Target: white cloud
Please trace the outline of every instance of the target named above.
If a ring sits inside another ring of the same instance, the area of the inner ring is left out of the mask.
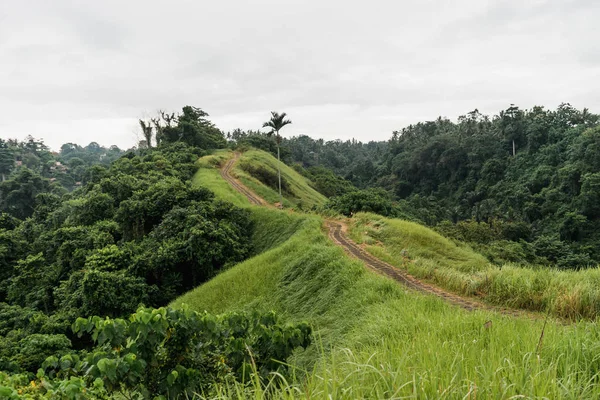
[[[67,141],[113,143],[125,148],[133,145],[136,118],[159,108],[175,110],[187,104],[203,107],[223,130],[258,128],[271,110],[286,111],[294,121],[287,134],[303,133],[328,138],[387,139],[393,131],[411,123],[441,115],[454,118],[475,108],[492,114],[514,102],[524,108],[539,104],[555,108],[561,101],[600,112],[600,99],[595,86],[600,67],[598,52],[600,4],[591,0],[487,1],[476,0],[401,2],[382,1],[298,0],[282,2],[273,0],[201,2],[183,0],[168,2],[134,0],[93,2],[32,0],[27,2],[3,2],[0,11],[0,95],[0,137],[40,135],[54,148]]]

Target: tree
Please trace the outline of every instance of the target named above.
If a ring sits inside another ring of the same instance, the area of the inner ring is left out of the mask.
[[[138,249],[142,251],[129,269],[130,273],[145,277],[148,284],[160,287],[160,291],[152,297],[152,305],[166,304],[179,294],[192,288],[209,279],[226,265],[242,261],[249,253],[251,249],[250,237],[245,233],[252,230],[252,224],[247,211],[238,209],[229,203],[201,201],[193,203],[185,207],[176,206],[163,216],[161,222],[143,241]]]
[[[591,219],[598,219],[600,216],[600,173],[587,173],[582,178],[582,184],[580,198],[582,214]]]
[[[333,197],[326,203],[325,208],[334,210],[346,216],[351,216],[355,213],[360,212],[371,212],[386,216],[390,216],[394,214],[394,207],[388,193],[384,190],[379,188],[377,189],[354,190],[337,197]]]
[[[10,173],[14,166],[15,162],[15,157],[13,149],[9,147],[8,142],[4,141],[5,140],[0,139],[0,176],[2,182],[6,180],[6,176]]]
[[[524,123],[524,113],[518,107],[513,104],[506,110],[499,113],[501,130],[507,140],[512,141],[512,152],[513,158],[516,154],[516,141],[520,142],[523,141],[524,131],[523,127]]]
[[[352,191],[357,190],[351,182],[337,175],[327,168],[320,166],[314,166],[300,171],[314,183],[316,189],[321,193],[328,197],[340,196]]]
[[[94,153],[101,153],[102,151],[102,147],[96,142],[90,142],[84,149],[89,152]]]
[[[27,258],[18,261],[15,267],[15,275],[9,280],[8,291],[8,299],[10,303],[42,310],[48,313],[51,308],[54,272],[52,268],[48,264],[42,253],[34,255],[28,255]]]
[[[38,174],[26,168],[22,168],[13,178],[4,182],[0,183],[0,210],[7,212],[13,216],[20,219],[24,219],[32,215],[34,211],[35,199],[38,194],[48,190],[49,185],[47,180],[43,178]]]
[[[153,128],[151,124],[151,122],[147,122],[141,119],[140,118],[139,122],[142,132],[143,135],[145,139],[147,149],[152,147],[152,134]]]
[[[272,130],[268,133],[269,137],[275,133],[275,138],[277,145],[278,167],[279,192],[280,198],[280,207],[283,207],[282,195],[281,186],[281,170],[280,151],[281,137],[279,132],[284,126],[292,123],[292,120],[286,120],[286,113],[280,114],[272,110],[271,115],[271,119],[263,124],[263,128],[268,126]]]
[[[213,149],[226,147],[227,143],[223,134],[212,122],[205,118],[209,115],[199,107],[186,106],[182,108],[182,113],[175,117],[167,114],[163,116],[167,125],[160,128],[159,137],[159,141],[162,146],[172,143],[182,142],[190,146],[205,149]],[[174,126],[170,126],[174,122],[178,124]]]
[[[89,315],[94,314],[115,317],[124,316],[134,311],[141,304],[147,302],[149,289],[143,278],[133,276],[124,270],[116,271],[100,271],[92,269],[73,272],[68,280],[64,280],[56,291],[57,303],[63,309],[76,310],[78,314]]]

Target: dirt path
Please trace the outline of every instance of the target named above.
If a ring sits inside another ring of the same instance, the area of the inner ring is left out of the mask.
[[[330,239],[345,250],[350,255],[360,260],[370,269],[382,275],[384,275],[416,291],[436,296],[441,298],[450,303],[470,311],[475,310],[486,310],[498,312],[506,315],[517,316],[531,315],[525,311],[507,308],[502,308],[489,305],[470,298],[461,297],[453,293],[448,292],[436,286],[425,283],[419,280],[406,272],[379,259],[366,252],[347,236],[345,232],[345,227],[342,223],[335,221],[326,221]]]
[[[230,174],[233,167],[239,158],[241,154],[236,152],[233,157],[229,159],[221,169],[220,171],[221,177],[229,183],[232,187],[245,196],[252,204],[262,206],[266,206],[269,204],[263,199],[254,193],[244,185],[237,179]]]
[[[410,289],[420,292],[436,296],[452,304],[467,310],[486,310],[498,312],[506,315],[517,316],[529,315],[530,313],[514,309],[495,307],[475,300],[470,298],[465,298],[446,291],[438,287],[422,282],[404,271],[380,260],[365,251],[347,236],[345,232],[345,227],[341,222],[328,220],[326,223],[330,239],[337,245],[341,247],[350,255],[360,260],[370,269],[380,274],[388,277],[406,286]],[[221,169],[221,176],[236,190],[246,196],[252,204],[262,206],[270,206],[267,202],[255,194],[229,173],[240,156],[239,152],[235,154]]]

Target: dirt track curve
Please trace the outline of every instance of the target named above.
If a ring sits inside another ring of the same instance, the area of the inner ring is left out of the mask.
[[[352,256],[360,260],[369,268],[377,273],[384,275],[416,291],[437,296],[450,303],[470,311],[475,310],[486,310],[498,312],[506,315],[519,316],[525,314],[522,311],[513,309],[495,307],[445,291],[438,287],[422,282],[406,272],[400,269],[382,261],[362,249],[353,241],[347,237],[343,231],[341,223],[334,221],[327,221],[326,225],[328,229],[330,239]]]
[[[229,173],[238,159],[239,159],[240,155],[239,153],[234,153],[234,157],[230,158],[222,168],[221,167],[220,173],[223,179],[227,181],[232,187],[245,196],[252,204],[262,206],[266,206],[267,204],[263,199],[256,195],[249,189],[240,182]]]
[[[494,307],[475,300],[462,297],[421,281],[404,271],[384,262],[368,253],[361,248],[345,234],[342,223],[330,220],[325,222],[329,233],[330,239],[337,245],[341,247],[350,255],[362,261],[367,267],[375,272],[388,277],[404,285],[410,289],[423,293],[436,296],[452,304],[467,310],[486,310],[498,312],[506,315],[519,316],[526,314],[524,311],[506,308]],[[238,191],[247,197],[252,204],[264,206],[268,206],[268,203],[258,196],[232,176],[231,177],[230,172],[239,157],[239,153],[235,153],[234,157],[228,160],[226,164],[221,168],[221,176]]]

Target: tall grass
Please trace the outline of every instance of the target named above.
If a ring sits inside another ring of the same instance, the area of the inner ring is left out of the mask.
[[[233,156],[232,152],[228,150],[216,150],[213,154],[200,158],[197,163],[199,168],[192,180],[192,185],[202,186],[210,189],[215,195],[217,199],[228,201],[239,207],[248,207],[250,204],[246,197],[237,191],[226,181],[221,178],[219,169],[229,158]]]
[[[281,166],[281,177],[287,182],[290,189],[293,194],[284,193],[284,206],[287,207],[309,209],[315,206],[321,205],[326,201],[326,197],[311,187],[309,181],[292,168],[282,163]],[[235,169],[236,174],[243,183],[262,197],[268,202],[272,204],[279,202],[279,196],[278,191],[266,186],[239,167]],[[273,173],[277,174],[277,159],[270,154],[260,150],[250,150],[243,153],[238,165],[249,163],[256,165],[261,165]]]
[[[266,230],[258,236],[274,245],[265,247],[266,251],[234,267],[174,302],[175,307],[185,302],[195,309],[221,312],[254,308],[277,311],[288,321],[308,320],[315,328],[315,344],[305,351],[300,351],[289,360],[294,370],[287,382],[277,384],[254,381],[246,384],[234,383],[217,387],[207,398],[329,398],[351,399],[360,398],[499,398],[600,398],[597,375],[600,368],[600,331],[594,321],[565,326],[550,319],[538,354],[536,350],[544,321],[509,317],[486,311],[469,312],[450,305],[437,298],[412,292],[388,279],[372,273],[329,242],[322,230],[320,218],[313,216],[292,216],[276,210],[261,210],[265,223],[274,227],[273,236],[279,235],[290,218],[298,218],[296,231],[279,246]]]
[[[579,271],[565,271],[549,268],[531,268],[513,265],[495,266],[466,246],[460,247],[430,229],[408,221],[384,218],[375,214],[361,213],[354,216],[351,221],[350,236],[359,243],[364,243],[368,252],[398,267],[406,269],[410,273],[460,294],[480,297],[493,304],[536,311],[545,311],[549,309],[553,315],[574,320],[582,318],[594,319],[600,314],[600,269],[596,268]]]
[[[254,229],[252,235],[252,240],[253,254],[259,254],[282,244],[300,230],[307,220],[312,218],[302,214],[257,207],[252,210],[251,218],[254,223]],[[318,221],[313,216],[312,221]]]
[[[380,307],[368,317],[365,326],[357,330],[359,334],[348,338],[353,343],[323,355],[319,364],[301,379],[289,382],[276,390],[270,391],[268,386],[254,380],[243,392],[240,384],[219,387],[214,398],[266,398],[284,399],[301,398],[328,399],[398,398],[464,399],[507,399],[530,398],[565,399],[599,399],[600,395],[598,370],[600,363],[597,327],[590,323],[567,327],[551,324],[546,332],[541,350],[537,354],[536,349],[542,322],[488,316],[481,313],[469,313],[444,305],[429,304],[421,298],[408,296],[390,301],[389,307]],[[486,322],[492,320],[491,328],[485,328]]]

